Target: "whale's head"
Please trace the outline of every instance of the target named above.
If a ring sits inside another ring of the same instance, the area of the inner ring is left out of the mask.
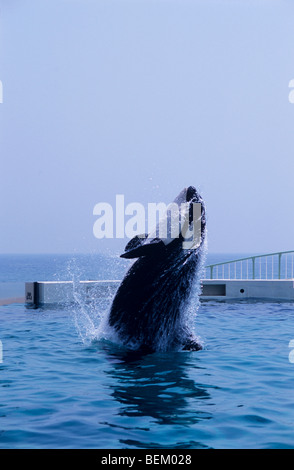
[[[129,241],[125,248],[125,252],[120,256],[124,258],[138,258],[142,256],[163,256],[168,253],[175,247],[185,250],[195,250],[202,246],[205,236],[206,218],[204,201],[194,186],[189,186],[181,191],[171,204],[167,205],[165,213],[162,217],[154,230],[147,234],[137,235]]]

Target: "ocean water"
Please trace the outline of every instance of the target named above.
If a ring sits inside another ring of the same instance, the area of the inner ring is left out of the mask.
[[[294,337],[294,303],[233,302],[202,302],[195,317],[195,327],[204,347],[202,351],[143,354],[130,351],[103,337],[103,320],[111,302],[111,297],[87,304],[80,298],[77,305],[61,309],[27,310],[21,302],[0,306],[0,336],[2,355],[0,365],[0,448],[83,448],[122,449],[267,448],[294,448],[294,364],[289,361],[289,343]],[[129,262],[106,256],[9,256],[0,256],[0,298],[23,296],[24,281],[64,279],[121,279]],[[216,256],[207,262],[219,261]]]

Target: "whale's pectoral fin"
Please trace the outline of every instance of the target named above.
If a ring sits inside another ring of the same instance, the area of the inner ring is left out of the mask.
[[[137,235],[131,239],[128,243],[125,248],[125,252],[119,256],[120,257],[129,259],[133,258],[137,258],[143,256],[157,255],[166,251],[166,247],[162,240],[158,238],[154,238],[148,239],[148,234],[144,234],[140,235]]]

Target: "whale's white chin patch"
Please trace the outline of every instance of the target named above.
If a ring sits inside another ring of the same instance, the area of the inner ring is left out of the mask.
[[[184,188],[175,199],[174,201],[167,206],[163,202],[160,206],[159,213],[159,221],[156,225],[156,212],[152,223],[157,226],[147,234],[137,235],[128,243],[121,257],[126,258],[133,258],[164,253],[169,245],[174,241],[178,239],[184,249],[190,250],[199,247],[201,243],[201,217],[202,209],[201,202],[195,202],[202,200],[197,195],[196,189],[191,186],[188,188]]]
[[[146,237],[150,240],[155,238],[160,239],[166,247],[177,238],[181,238],[183,241],[183,249],[195,249],[200,246],[201,240],[201,202],[195,202],[187,201],[187,188],[184,188],[171,204],[168,205],[164,214],[160,219],[155,229]],[[191,208],[192,204],[192,220],[190,223]]]

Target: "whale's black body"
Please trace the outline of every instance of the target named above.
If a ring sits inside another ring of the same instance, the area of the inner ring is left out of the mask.
[[[139,257],[131,267],[119,287],[112,304],[108,321],[110,326],[114,328],[122,343],[136,349],[157,350],[182,349],[196,350],[201,348],[191,330],[185,308],[193,287],[193,282],[201,262],[205,232],[205,210],[203,200],[193,186],[182,191],[175,201],[179,204],[183,202],[188,202],[189,212],[189,224],[193,224],[193,218],[192,209],[193,203],[201,203],[201,238],[200,245],[196,248],[184,249],[182,235],[166,244],[159,238],[147,239],[135,237],[127,244],[125,253],[120,256],[127,258]]]

